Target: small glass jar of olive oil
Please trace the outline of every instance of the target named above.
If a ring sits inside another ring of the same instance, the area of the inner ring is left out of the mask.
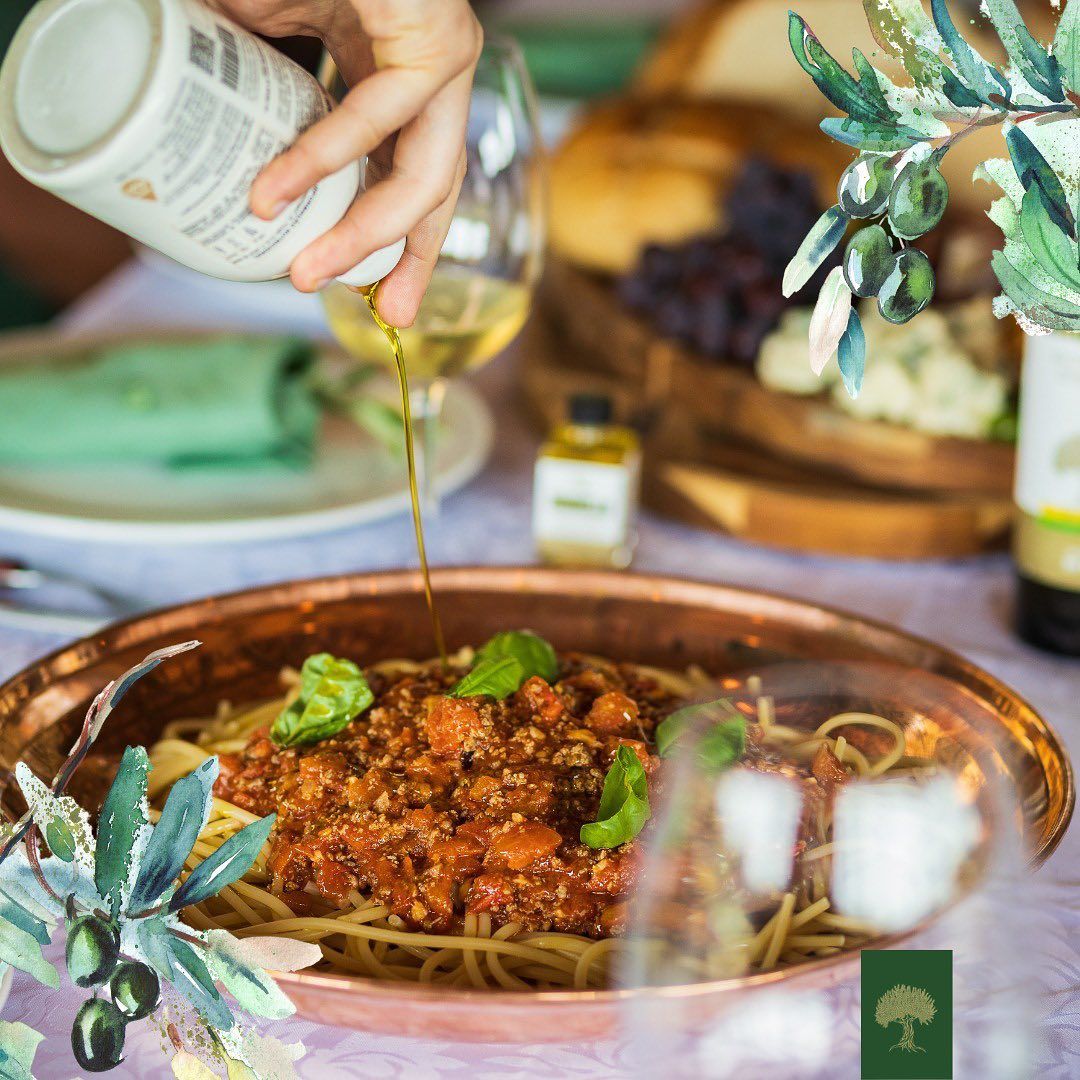
[[[568,421],[556,427],[539,452],[535,469],[533,512],[533,532],[539,555],[547,563],[570,566],[626,567],[631,560],[635,538],[634,528],[640,483],[641,452],[635,431],[612,423],[612,403],[608,397],[582,393],[569,399]]]

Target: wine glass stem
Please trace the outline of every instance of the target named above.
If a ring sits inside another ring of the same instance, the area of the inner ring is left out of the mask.
[[[437,483],[437,461],[439,430],[448,381],[441,376],[431,380],[426,380],[410,394],[416,435],[418,483],[423,511],[425,518],[431,520],[439,516],[440,500]]]

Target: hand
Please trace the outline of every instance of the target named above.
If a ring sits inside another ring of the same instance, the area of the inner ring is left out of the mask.
[[[251,208],[257,216],[269,220],[321,179],[367,154],[370,158],[369,178],[378,180],[358,199],[337,225],[307,247],[293,262],[290,278],[300,291],[314,291],[376,250],[406,235],[405,254],[379,289],[379,314],[393,326],[411,325],[447,234],[465,169],[465,134],[472,80],[482,43],[482,31],[466,0],[218,0],[213,5],[249,29],[270,36],[312,35],[322,39],[351,90],[336,109],[301,135],[294,145],[265,167],[251,188]]]

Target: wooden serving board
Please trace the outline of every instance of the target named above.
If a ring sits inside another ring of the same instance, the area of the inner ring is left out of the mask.
[[[998,495],[919,491],[867,482],[768,453],[746,440],[706,433],[678,399],[649,397],[639,385],[611,371],[596,370],[539,314],[529,323],[524,336],[523,398],[534,420],[545,430],[561,419],[568,395],[588,391],[611,395],[617,416],[645,430],[644,502],[654,510],[700,526],[711,527],[746,540],[775,547],[835,555],[903,559],[964,556],[1003,546],[1013,517],[1011,499]]]
[[[923,491],[1009,496],[1011,489],[1015,455],[1012,444],[964,438],[935,436],[892,424],[857,419],[835,408],[826,396],[804,397],[776,392],[763,386],[751,372],[713,362],[674,342],[660,338],[647,323],[624,310],[610,283],[556,260],[547,271],[540,307],[557,332],[574,351],[576,361],[586,368],[617,376],[648,403],[673,401],[681,413],[699,420],[703,437],[737,438],[782,458],[866,483]]]

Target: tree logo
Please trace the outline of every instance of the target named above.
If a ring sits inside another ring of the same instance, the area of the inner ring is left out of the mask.
[[[867,950],[861,953],[861,1077],[865,1080],[948,1080],[952,1077],[953,1005],[952,953],[945,950]]]
[[[937,1012],[934,1000],[924,989],[904,984],[896,984],[878,999],[875,1010],[875,1022],[883,1028],[898,1022],[902,1025],[902,1038],[889,1049],[925,1053],[924,1049],[915,1042],[914,1021],[927,1025],[932,1022]]]

